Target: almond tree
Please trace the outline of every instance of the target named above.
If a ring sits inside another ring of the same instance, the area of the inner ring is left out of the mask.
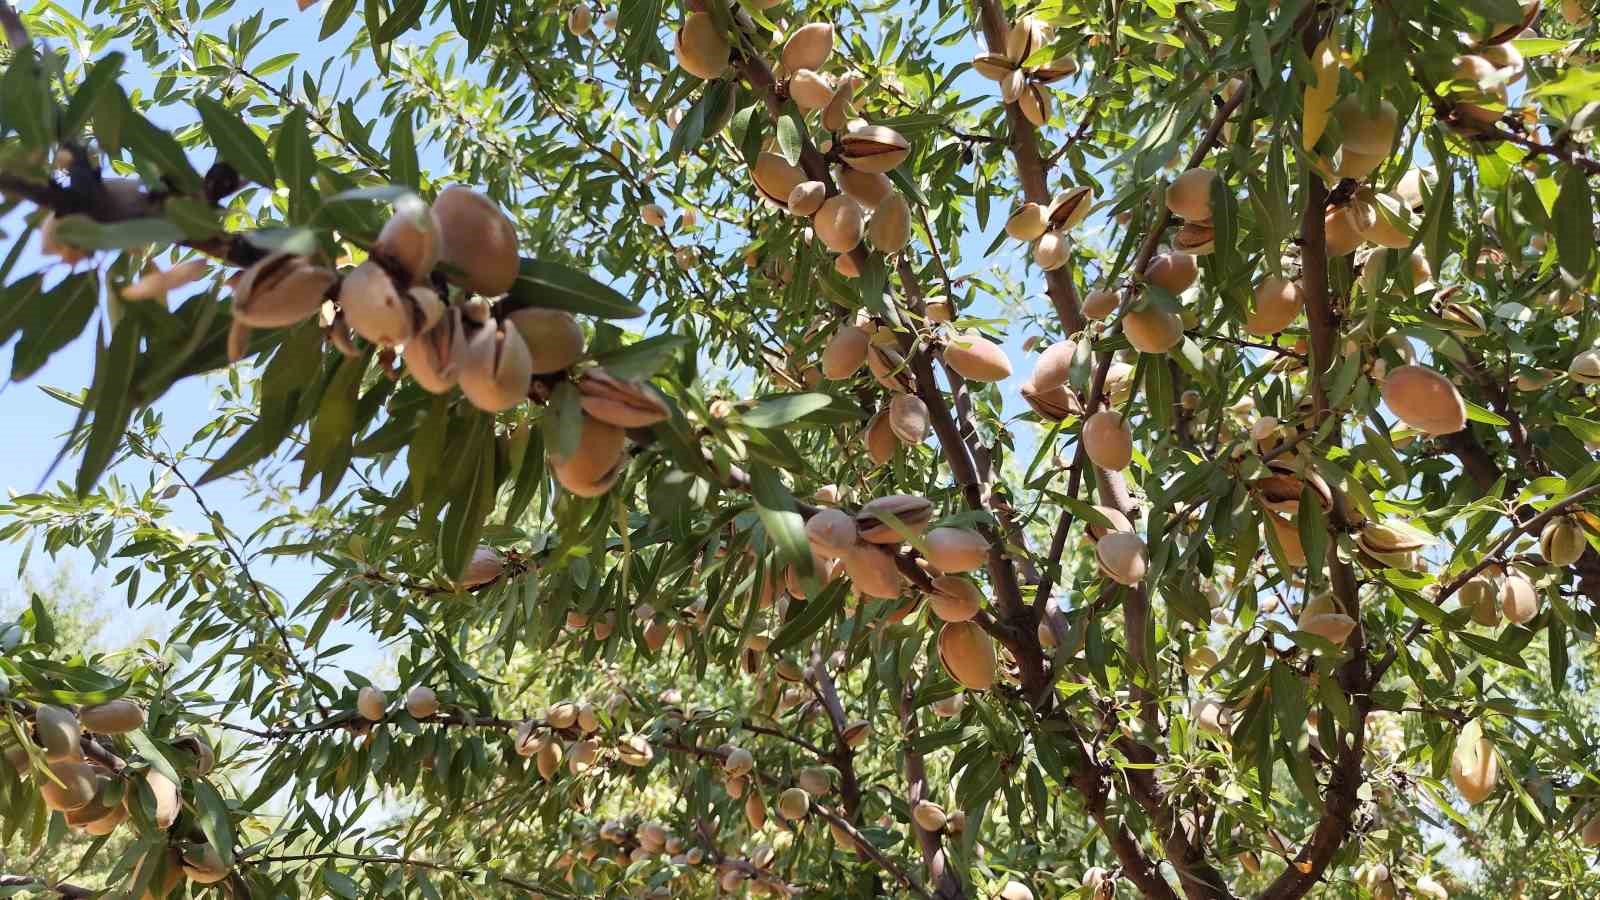
[[[0,888],[50,896],[576,896],[1263,897],[1593,896],[1600,816],[1592,678],[1600,551],[1594,214],[1600,35],[1583,4],[1480,0],[1079,3],[626,0],[613,7],[462,0],[250,11],[155,0],[102,0],[89,16],[0,6],[9,52],[0,86],[0,191],[12,211],[0,279],[0,337],[22,382],[81,334],[94,343],[94,372],[51,391],[79,411],[61,456],[73,482],[10,498],[0,536],[45,548],[86,547],[132,604],[171,610],[171,640],[111,659],[62,644],[38,608],[0,630],[5,839],[55,845],[72,829],[126,841],[77,873],[9,871]],[[223,403],[192,437],[162,427],[163,398],[179,381],[211,377]],[[207,493],[222,478],[248,483],[271,517],[251,530],[232,528]],[[261,51],[277,12],[319,32],[325,65]],[[334,622],[394,652],[395,672],[377,681],[348,670]],[[293,559],[315,586],[287,594],[260,571]],[[207,534],[183,529],[178,502],[200,511]]]

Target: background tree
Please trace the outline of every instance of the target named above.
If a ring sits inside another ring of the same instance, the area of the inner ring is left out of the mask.
[[[1600,546],[1593,188],[1598,35],[1581,5],[1528,2],[896,3],[629,0],[616,6],[330,1],[287,20],[216,4],[103,0],[86,14],[0,7],[9,53],[0,86],[0,181],[12,234],[0,271],[0,336],[22,381],[92,334],[93,372],[50,393],[77,411],[61,455],[73,481],[12,496],[0,535],[55,554],[81,547],[127,603],[170,611],[166,639],[113,657],[76,643],[36,608],[3,627],[5,841],[39,849],[88,833],[80,881],[51,866],[0,875],[0,890],[67,896],[319,896],[822,896],[1202,898],[1592,896],[1600,820],[1594,669]],[[161,412],[211,372],[218,414],[181,437]],[[311,22],[325,48],[265,55],[269,34]],[[232,483],[266,516],[250,528],[215,498]],[[350,667],[356,643],[394,660],[378,682]]]

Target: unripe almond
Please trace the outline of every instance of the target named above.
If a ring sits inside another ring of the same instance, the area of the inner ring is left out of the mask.
[[[1343,645],[1357,624],[1353,618],[1341,612],[1329,593],[1317,596],[1306,603],[1298,618],[1298,627],[1302,630],[1323,638],[1337,646]]]
[[[820,181],[805,181],[795,186],[787,198],[788,209],[792,214],[803,217],[812,216],[820,209],[826,199],[826,185]]]
[[[1213,217],[1211,193],[1217,174],[1215,170],[1203,168],[1195,168],[1186,171],[1167,187],[1165,197],[1167,208],[1173,213],[1188,221],[1210,221]]]
[[[1025,202],[1012,213],[1005,225],[1006,233],[1013,239],[1026,242],[1035,240],[1044,235],[1049,228],[1049,221],[1047,208],[1037,203]]]
[[[375,250],[395,263],[410,276],[412,283],[421,283],[435,266],[439,258],[440,232],[438,220],[428,204],[413,194],[407,194],[395,202],[394,213],[380,232],[375,244]]]
[[[1150,263],[1144,274],[1145,279],[1175,295],[1181,293],[1192,285],[1198,277],[1198,267],[1194,256],[1180,252],[1168,252],[1156,256]]]
[[[1097,559],[1101,572],[1119,584],[1135,586],[1143,581],[1148,565],[1145,542],[1132,532],[1111,532],[1100,538],[1095,545]]]
[[[441,242],[440,260],[459,271],[451,278],[471,292],[487,296],[498,296],[510,290],[518,275],[520,264],[517,236],[510,220],[492,200],[466,187],[457,185],[447,188],[439,194],[431,207],[438,222]]]
[[[910,220],[911,211],[905,198],[897,191],[891,191],[878,205],[867,226],[866,235],[874,248],[885,254],[890,254],[900,251],[909,243],[911,233]]]
[[[899,440],[906,444],[918,444],[926,439],[930,431],[929,410],[923,401],[915,395],[902,393],[896,395],[891,402],[888,411],[889,426]]]
[[[863,235],[862,209],[852,198],[841,194],[827,198],[813,217],[813,228],[818,238],[831,250],[837,253],[847,253],[859,244]]]
[[[1120,303],[1120,295],[1117,291],[1098,289],[1089,292],[1084,298],[1082,306],[1082,312],[1085,317],[1092,320],[1102,320],[1114,314]]]
[[[1048,391],[1066,385],[1077,349],[1076,343],[1071,340],[1061,340],[1052,344],[1040,354],[1036,361],[1028,382],[1032,390],[1038,392]]]
[[[795,31],[784,44],[780,56],[784,69],[790,72],[797,72],[803,69],[820,70],[832,52],[834,40],[834,27],[827,23],[808,23]]]
[[[982,567],[987,560],[990,544],[980,533],[966,528],[940,527],[928,531],[923,540],[928,561],[940,570],[949,573],[968,572]]]
[[[1537,589],[1527,577],[1518,572],[1513,572],[1507,575],[1501,586],[1501,598],[1502,608],[1507,619],[1514,624],[1524,624],[1536,617],[1539,611],[1539,599]]]
[[[1493,792],[1498,780],[1498,768],[1496,755],[1491,742],[1480,734],[1474,740],[1458,738],[1457,744],[1451,758],[1450,771],[1451,779],[1469,805],[1476,805],[1489,797]]]
[[[1364,243],[1363,228],[1350,207],[1346,206],[1330,211],[1325,218],[1325,239],[1327,252],[1330,257],[1349,255]]]
[[[728,68],[731,48],[726,36],[707,12],[690,12],[686,17],[676,36],[674,48],[678,65],[695,77],[709,81],[720,77]],[[807,67],[788,67],[791,72]]]
[[[1461,431],[1466,426],[1466,412],[1464,402],[1453,384],[1441,374],[1420,365],[1404,365],[1389,371],[1382,385],[1382,396],[1389,408],[1408,426],[1430,435],[1443,435]]]
[[[829,508],[819,511],[808,520],[805,527],[808,542],[815,552],[829,559],[836,559],[848,553],[858,542],[858,533],[854,518],[841,510]]]
[[[433,716],[439,710],[439,703],[436,693],[428,687],[419,685],[410,689],[405,697],[404,706],[408,713],[415,719],[423,719]]]
[[[1011,375],[1011,365],[1004,352],[999,346],[974,332],[957,333],[951,337],[941,356],[946,365],[968,380],[987,383],[1002,381]]]
[[[42,704],[35,709],[34,720],[35,736],[43,750],[46,760],[50,762],[76,761],[82,758],[81,739],[82,727],[78,718],[69,709],[47,704]]]
[[[1292,282],[1278,276],[1268,276],[1254,290],[1255,307],[1246,321],[1246,330],[1255,335],[1266,336],[1280,332],[1294,321],[1303,307],[1304,299],[1298,282]]]
[[[785,819],[793,822],[803,819],[810,811],[811,796],[803,788],[791,787],[780,793],[777,804],[778,812]]]
[[[881,410],[870,419],[864,431],[864,440],[869,458],[877,465],[883,465],[892,459],[900,446],[900,442],[894,431],[887,410]]]
[[[894,599],[900,595],[902,583],[892,552],[877,544],[862,542],[854,546],[842,557],[845,567],[846,574],[858,594],[881,599]]]
[[[509,314],[508,318],[523,338],[530,357],[530,369],[533,374],[548,374],[565,370],[583,357],[585,338],[582,328],[573,314],[564,310],[530,307],[517,310]]]
[[[1122,329],[1130,344],[1141,353],[1164,354],[1181,343],[1183,336],[1183,320],[1178,314],[1156,305],[1150,305],[1144,309],[1131,311],[1123,316]]]
[[[1340,124],[1342,144],[1360,154],[1386,156],[1393,147],[1398,127],[1398,114],[1396,108],[1386,100],[1380,99],[1370,112],[1359,95],[1347,95],[1336,103],[1332,112]]]
[[[764,801],[758,791],[751,790],[745,798],[744,807],[745,820],[752,831],[760,831],[767,822],[767,814]],[[745,791],[744,778],[737,778],[729,780],[730,789],[733,782],[737,781],[740,785],[739,789],[741,793]],[[731,788],[730,795],[734,794]]]
[[[1094,413],[1082,426],[1080,438],[1084,449],[1092,463],[1100,468],[1113,471],[1124,469],[1132,462],[1132,436],[1120,413],[1114,410],[1105,409]]]
[[[1106,534],[1117,531],[1130,532],[1134,529],[1131,523],[1121,511],[1113,507],[1101,505],[1091,507],[1106,520],[1107,524],[1103,525],[1088,519],[1085,520],[1086,532],[1092,541],[1097,541]]]
[[[550,741],[542,746],[537,753],[536,762],[536,767],[542,779],[548,782],[554,779],[558,773],[563,755],[562,745],[556,741]]]
[[[505,411],[523,402],[527,397],[532,377],[532,361],[527,346],[518,330],[509,324],[488,323],[468,338],[458,374],[458,384],[469,402],[483,411],[494,413]]]
[[[942,626],[938,639],[938,652],[940,660],[947,672],[966,689],[981,691],[988,690],[994,683],[997,665],[995,649],[991,638],[975,622],[948,622]]]
[[[84,808],[94,800],[97,786],[95,768],[87,763],[75,760],[63,760],[50,763],[48,767],[51,777],[40,777],[39,791],[44,804],[50,811],[69,812]]]
[[[854,376],[866,361],[871,337],[863,330],[853,325],[842,325],[835,332],[823,352],[821,362],[823,376],[831,380],[842,380]]]
[[[1582,555],[1587,546],[1582,528],[1572,516],[1560,515],[1547,522],[1541,532],[1540,541],[1541,552],[1547,562],[1559,566],[1566,566],[1575,563]]]
[[[886,174],[860,171],[846,166],[837,168],[835,173],[840,189],[848,196],[855,200],[866,210],[874,210],[894,190],[892,181]]]
[[[786,207],[788,199],[798,186],[808,180],[803,171],[790,163],[779,154],[765,150],[760,154],[751,170],[751,177],[759,192],[769,201],[779,207]]]
[[[829,76],[809,69],[802,69],[794,72],[789,79],[789,90],[790,96],[802,111],[807,111],[825,108],[831,102],[834,92],[834,84]]]
[[[597,497],[609,490],[625,465],[624,451],[625,433],[622,428],[603,422],[586,415],[583,419],[578,445],[571,457],[562,457],[552,448],[549,459],[550,467],[558,482],[571,493],[583,497]]]
[[[935,616],[945,622],[963,622],[971,620],[982,606],[982,594],[978,587],[969,580],[953,575],[942,575],[933,579],[929,602]]]
[[[80,710],[78,718],[83,728],[95,733],[112,735],[128,733],[142,727],[146,719],[145,711],[142,707],[131,701],[118,699],[99,704],[85,707]]]
[[[925,831],[937,833],[943,829],[947,820],[946,812],[938,805],[926,800],[921,800],[912,807],[911,816],[917,826]]]
[[[1035,264],[1045,271],[1051,271],[1062,267],[1069,260],[1071,251],[1070,241],[1063,233],[1050,231],[1039,237],[1033,246],[1033,257]]]

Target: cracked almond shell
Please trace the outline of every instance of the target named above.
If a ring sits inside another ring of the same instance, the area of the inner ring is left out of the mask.
[[[457,385],[460,361],[464,356],[466,341],[461,322],[461,313],[459,307],[451,307],[432,328],[415,336],[406,344],[403,359],[406,369],[425,391],[436,394],[446,393]]]
[[[520,266],[517,237],[512,223],[499,206],[487,197],[465,186],[455,185],[440,192],[432,207],[439,224],[441,243],[440,260],[458,270],[452,280],[474,293],[486,296],[499,296],[509,291],[517,278]]]
[[[909,142],[901,135],[889,127],[868,125],[851,130],[840,138],[840,158],[848,166],[859,171],[870,173],[886,173],[900,165],[909,155]]]
[[[233,319],[253,328],[275,328],[289,326],[316,315],[321,309],[325,294],[338,278],[334,272],[312,264],[308,258],[294,254],[274,253],[253,264],[242,273],[233,290]]]
[[[1091,187],[1081,186],[1061,192],[1052,201],[1046,213],[1050,230],[1066,231],[1078,224],[1087,216],[1094,202],[1094,192]]]
[[[872,543],[897,544],[906,538],[901,534],[900,527],[914,536],[923,533],[932,515],[932,504],[923,497],[909,494],[894,494],[876,498],[863,505],[856,515],[855,519],[861,540]],[[898,523],[899,529],[887,520],[891,515]]]
[[[340,286],[338,304],[347,324],[365,340],[383,347],[391,347],[410,341],[417,324],[414,305],[409,298],[401,295],[389,274],[373,260],[367,260],[346,276]]]
[[[649,427],[666,420],[669,414],[667,405],[654,388],[645,383],[617,379],[598,367],[587,371],[578,383],[584,412],[591,417],[622,428],[640,428]]]
[[[498,413],[512,408],[526,400],[532,377],[532,362],[526,344],[517,329],[507,323],[491,322],[483,326],[467,340],[458,375],[458,384],[468,401],[485,412]]]

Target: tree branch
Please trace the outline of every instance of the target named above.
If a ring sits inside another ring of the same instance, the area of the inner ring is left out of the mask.
[[[918,803],[928,798],[927,778],[923,755],[915,749],[918,733],[915,710],[912,705],[915,693],[912,684],[908,682],[903,688],[898,706],[903,742],[902,754],[907,781],[906,803],[909,810],[914,810]],[[965,891],[958,873],[948,863],[940,834],[928,831],[920,826],[913,815],[911,819],[911,827],[919,845],[927,872],[928,883],[934,885],[934,896],[939,900],[960,900],[965,897]]]

